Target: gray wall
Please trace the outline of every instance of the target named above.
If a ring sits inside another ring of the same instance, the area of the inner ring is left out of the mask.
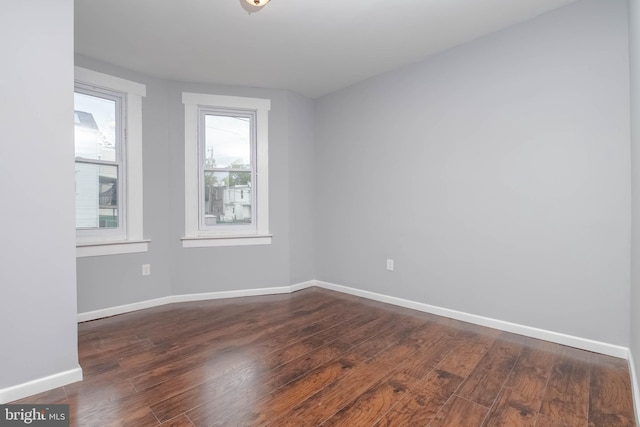
[[[0,69],[0,181],[2,200],[0,239],[1,266],[0,271],[0,333],[2,340],[0,355],[0,389],[78,368],[77,343],[74,205],[73,126],[73,0],[5,0],[0,15],[0,49],[6,61]]]
[[[151,240],[149,253],[83,258],[78,259],[78,296],[79,312],[83,312],[157,298],[162,296],[284,286],[313,279],[313,243],[311,205],[312,197],[313,101],[286,91],[179,82],[158,80],[81,56],[76,56],[76,65],[147,84],[147,96],[143,100],[144,237]],[[270,227],[274,237],[272,245],[210,248],[182,248],[180,239],[184,234],[184,113],[181,92],[196,92],[272,99],[269,116],[270,204]],[[141,276],[141,266],[145,263],[151,263],[152,276]]]
[[[449,51],[431,59],[370,80],[320,99],[316,106],[316,273],[321,280],[613,344],[629,345],[630,218],[629,91],[626,0],[585,0]],[[385,258],[395,258],[396,272],[385,272]]]
[[[632,178],[631,183],[632,201],[631,270],[631,339],[630,346],[634,359],[636,372],[640,372],[640,0],[630,0],[630,40],[631,90],[631,158]]]
[[[313,225],[317,219],[313,208],[315,196],[314,167],[314,144],[315,138],[314,113],[314,104],[311,100],[296,94],[290,93],[289,98],[289,139],[290,143],[289,168],[289,182],[290,208],[289,222],[290,226],[290,280],[291,284],[300,283],[315,278],[314,230]]]

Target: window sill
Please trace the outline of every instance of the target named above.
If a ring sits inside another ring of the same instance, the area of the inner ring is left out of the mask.
[[[239,235],[217,236],[182,237],[182,248],[209,247],[232,246],[257,245],[267,245],[272,243],[272,235]]]
[[[76,258],[86,257],[110,255],[146,252],[148,251],[148,245],[151,240],[137,240],[135,241],[120,241],[102,242],[80,243],[76,243]]]

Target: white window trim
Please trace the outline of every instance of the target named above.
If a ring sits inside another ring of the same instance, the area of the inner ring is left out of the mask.
[[[126,236],[124,241],[120,235],[116,241],[110,236],[77,238],[76,245],[76,257],[83,257],[142,252],[147,252],[149,240],[143,240],[143,177],[142,136],[142,97],[146,97],[146,85],[76,66],[75,71],[75,81],[88,85],[118,91],[126,94],[126,141],[125,145],[126,155],[126,212]]]
[[[182,244],[185,248],[194,247],[229,246],[270,244],[272,239],[269,229],[269,199],[268,190],[269,186],[268,159],[268,114],[271,104],[269,99],[252,98],[183,92],[182,99],[185,110],[185,235],[182,239]],[[256,112],[256,171],[258,178],[256,189],[256,229],[244,232],[238,230],[202,231],[199,226],[199,204],[200,186],[199,169],[198,110],[199,106],[224,109],[229,108],[252,110]]]

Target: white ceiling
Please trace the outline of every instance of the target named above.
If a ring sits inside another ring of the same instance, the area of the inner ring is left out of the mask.
[[[249,14],[245,0],[75,0],[75,52],[152,76],[175,80],[287,89],[315,98],[373,76],[422,59],[439,52],[570,3],[575,0],[273,0],[257,12]]]

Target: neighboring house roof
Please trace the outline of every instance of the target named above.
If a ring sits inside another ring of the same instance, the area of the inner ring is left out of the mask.
[[[98,131],[99,129],[95,120],[91,113],[75,110],[74,115],[75,125],[80,127],[92,129]]]

